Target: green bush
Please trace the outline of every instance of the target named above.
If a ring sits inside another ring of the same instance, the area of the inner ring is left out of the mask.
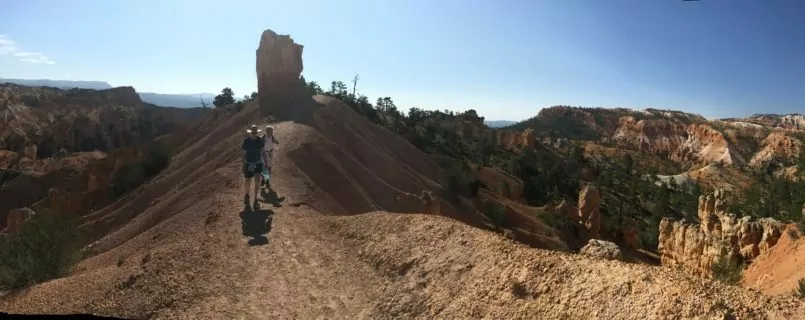
[[[505,212],[506,208],[500,204],[493,202],[489,201],[484,203],[483,213],[490,219],[494,226],[498,228],[502,228],[507,225],[506,220]]]
[[[69,215],[54,213],[34,215],[23,224],[20,233],[12,235],[8,235],[0,245],[0,289],[15,289],[57,278],[66,275],[74,264],[78,261],[84,238],[79,230],[79,221],[77,217]]]
[[[171,154],[165,146],[160,144],[154,144],[148,151],[139,162],[126,165],[114,173],[112,181],[112,191],[117,196],[130,192],[154,177],[163,170],[170,164]]]
[[[146,181],[144,169],[141,163],[132,163],[124,166],[114,173],[112,181],[112,191],[116,196],[120,196],[129,192],[135,189]]]
[[[560,213],[554,212],[548,212],[537,216],[541,221],[550,227],[557,230],[563,230],[572,224],[569,218],[564,215]]]
[[[155,176],[169,165],[171,159],[171,155],[167,148],[161,144],[156,144],[150,148],[145,156],[142,160],[143,171],[146,177],[150,179]]]
[[[801,299],[805,299],[805,278],[803,278],[798,281],[798,286],[794,293],[795,296]]]
[[[742,271],[742,266],[738,262],[733,259],[731,259],[725,255],[722,255],[718,261],[711,266],[711,270],[714,278],[715,279],[726,284],[735,285],[739,283],[742,277],[741,273]]]

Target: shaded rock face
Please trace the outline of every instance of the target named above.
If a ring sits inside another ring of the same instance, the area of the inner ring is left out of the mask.
[[[256,54],[256,67],[258,87],[258,97],[261,108],[265,114],[276,113],[283,110],[291,102],[305,97],[310,98],[301,75],[303,68],[302,54],[303,46],[298,44],[288,35],[280,35],[271,30],[265,30],[262,34]]]
[[[6,221],[11,221],[12,209],[27,206],[38,212],[47,209],[60,214],[85,215],[114,201],[116,197],[112,191],[113,177],[122,167],[139,161],[145,152],[142,148],[127,147],[118,149],[110,153],[107,157],[90,162],[82,171],[63,169],[49,173],[37,179],[22,177],[3,187],[3,193],[0,193],[0,200],[5,200],[0,205],[0,218],[8,216],[7,220],[0,220],[0,229],[4,228]],[[13,198],[6,202],[6,194]]]
[[[97,91],[84,89],[63,90],[49,87],[30,87],[7,84],[0,84],[0,149],[12,151],[21,154],[27,161],[68,155],[62,153],[102,151],[107,151],[115,148],[146,143],[159,136],[169,133],[203,113],[202,108],[173,108],[159,107],[143,103],[132,87],[123,87]]]
[[[6,221],[7,225],[6,232],[9,234],[15,234],[20,232],[22,225],[27,219],[35,214],[33,210],[26,208],[21,208],[17,209],[11,210],[8,214]]]
[[[585,226],[585,228],[589,231],[592,238],[598,237],[602,220],[600,210],[601,199],[599,191],[596,188],[592,187],[588,184],[580,191],[578,206],[578,221]]]
[[[748,263],[775,245],[781,236],[784,228],[784,224],[773,219],[766,218],[751,222],[750,217],[737,218],[730,214],[725,212],[726,205],[724,192],[718,189],[713,195],[701,196],[699,200],[698,214],[700,222],[699,226],[685,221],[674,221],[665,217],[661,222],[659,228],[659,243],[658,250],[660,254],[662,264],[669,266],[679,266],[701,276],[708,277],[712,275],[711,266],[723,256],[734,261]]]
[[[60,214],[84,215],[88,213],[111,203],[115,198],[111,190],[115,173],[125,166],[139,161],[144,153],[142,149],[129,147],[119,149],[112,152],[105,158],[92,162],[78,175],[66,181],[58,187],[50,189],[47,197],[33,206],[46,204],[48,208]]]
[[[614,243],[607,241],[595,239],[590,239],[587,244],[580,251],[581,254],[594,257],[599,258],[610,260],[623,260],[623,254],[620,248]]]

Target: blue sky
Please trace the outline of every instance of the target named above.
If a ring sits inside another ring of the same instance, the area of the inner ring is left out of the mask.
[[[441,0],[290,1],[118,0],[61,0],[4,1],[0,21],[0,77],[107,81],[115,86],[132,85],[139,91],[166,93],[218,92],[228,85],[240,96],[256,90],[255,53],[261,32],[267,28],[291,36],[304,47],[305,77],[329,87],[330,80],[349,81],[355,73],[361,75],[357,90],[374,100],[379,96],[391,96],[399,107],[462,110],[473,108],[488,119],[523,119],[534,115],[543,107],[560,104],[595,107],[666,108],[698,113],[708,117],[746,116],[755,113],[805,113],[805,0],[705,0],[690,3],[678,0],[549,0],[511,1]]]

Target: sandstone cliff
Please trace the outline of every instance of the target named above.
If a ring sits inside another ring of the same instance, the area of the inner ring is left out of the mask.
[[[620,119],[618,128],[613,136],[613,140],[623,144],[636,146],[639,151],[648,153],[668,156],[677,150],[688,138],[687,125],[676,121],[672,121],[668,119],[639,119],[633,116],[623,116]]]
[[[682,267],[696,274],[706,277],[711,277],[711,266],[722,257],[741,263],[748,263],[774,246],[781,235],[784,225],[778,221],[768,218],[753,221],[748,217],[737,218],[733,215],[724,211],[726,206],[724,191],[718,190],[713,195],[701,196],[699,200],[698,216],[700,221],[698,225],[684,221],[674,221],[668,218],[664,218],[659,225],[659,244],[658,248],[663,266]]]

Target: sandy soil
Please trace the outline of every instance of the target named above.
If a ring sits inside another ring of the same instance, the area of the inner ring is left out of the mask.
[[[798,281],[805,278],[805,240],[800,236],[796,236],[796,240],[790,236],[793,234],[800,235],[794,230],[794,225],[790,225],[775,246],[767,253],[755,260],[744,273],[744,286],[758,289],[763,292],[770,295],[791,295],[798,286]]]

